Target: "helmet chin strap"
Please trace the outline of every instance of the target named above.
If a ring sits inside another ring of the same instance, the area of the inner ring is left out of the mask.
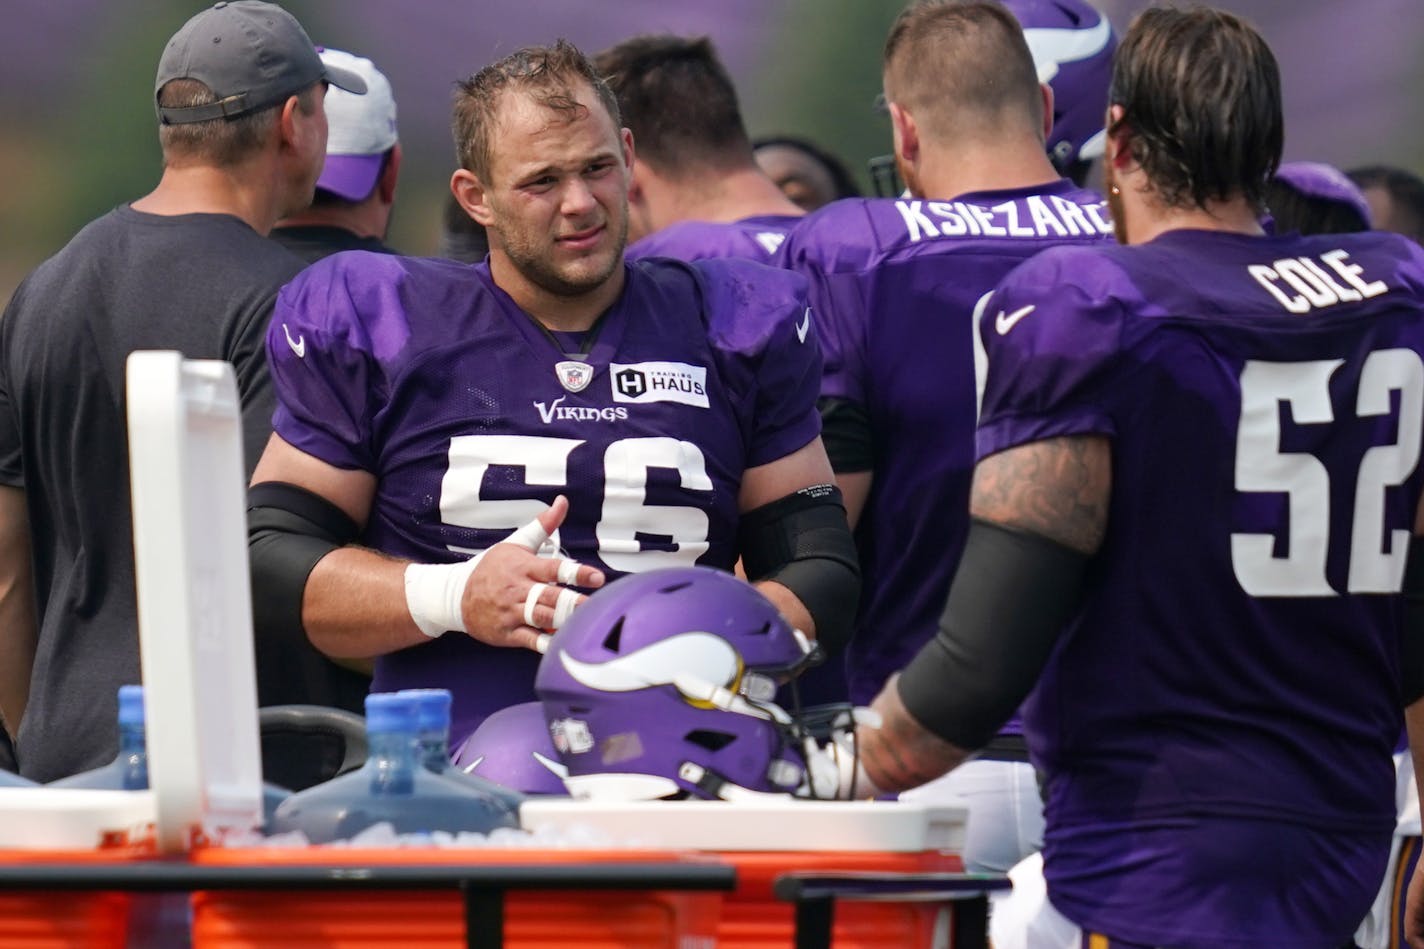
[[[765,792],[755,791],[732,782],[720,775],[693,762],[683,762],[679,769],[679,778],[693,785],[710,797],[733,802],[760,802],[775,801],[782,802],[787,799],[787,792]]]

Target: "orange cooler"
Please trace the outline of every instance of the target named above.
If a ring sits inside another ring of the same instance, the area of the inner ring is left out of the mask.
[[[776,897],[771,889],[776,878],[788,872],[960,872],[965,809],[960,806],[897,802],[829,802],[787,800],[766,802],[662,801],[628,803],[533,799],[521,805],[521,820],[527,828],[591,826],[616,840],[641,840],[650,844],[703,851],[737,868],[737,888],[724,899],[717,933],[719,949],[786,949],[794,944],[795,906]],[[871,901],[837,900],[832,938],[835,949],[910,949],[934,946],[940,916],[948,912],[942,903],[887,899]]]
[[[35,891],[0,891],[0,945],[9,949],[126,949],[132,897],[125,893],[104,891],[45,892]],[[117,864],[137,859],[142,853],[126,847],[109,850],[0,850],[0,865],[11,866],[33,864]]]
[[[200,892],[194,895],[193,949],[463,949],[465,942],[464,898],[455,888],[427,890],[252,890]],[[510,889],[505,895],[504,940],[509,949],[552,949],[577,945],[591,949],[693,949],[711,945],[718,929],[723,893],[703,891]],[[707,861],[708,857],[649,850],[413,849],[309,848],[303,849],[211,849],[195,852],[193,862],[213,866],[289,866],[348,863],[354,866],[430,865],[510,865],[531,866]]]

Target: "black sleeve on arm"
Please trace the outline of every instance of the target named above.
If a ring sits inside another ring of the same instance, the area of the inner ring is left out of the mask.
[[[1041,536],[975,518],[971,523],[968,538],[937,634],[908,665],[897,682],[900,698],[911,715],[930,732],[966,750],[976,750],[987,743],[1026,698],[1047,662],[1060,633],[1078,605],[1089,557]]]
[[[359,537],[359,527],[348,515],[325,498],[295,485],[279,482],[264,482],[249,488],[247,513],[254,627],[262,632],[303,636],[302,599],[307,579],[318,561],[333,550],[354,542]]]
[[[744,569],[750,581],[772,580],[783,585],[796,595],[814,620],[816,638],[826,652],[834,654],[845,647],[854,628],[860,589],[860,574],[857,554],[839,489],[831,484],[809,486],[740,516],[738,539]]]
[[[874,470],[872,427],[867,409],[858,403],[835,397],[822,397],[817,402],[822,422],[821,437],[833,469],[837,473],[860,472]]]
[[[1406,707],[1424,696],[1424,538],[1412,536],[1409,544],[1402,588],[1405,601],[1404,619],[1400,649],[1402,702]]]

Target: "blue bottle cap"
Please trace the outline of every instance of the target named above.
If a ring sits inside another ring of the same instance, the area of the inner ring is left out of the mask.
[[[398,732],[414,732],[416,723],[414,703],[411,697],[398,693],[372,693],[365,698],[366,726],[368,734],[374,734]]]
[[[448,730],[451,719],[452,696],[448,689],[408,689],[397,694],[406,695],[415,704],[416,728],[420,732]]]
[[[118,722],[120,726],[129,725],[143,726],[145,722],[144,701],[144,693],[142,685],[123,685],[118,690]]]

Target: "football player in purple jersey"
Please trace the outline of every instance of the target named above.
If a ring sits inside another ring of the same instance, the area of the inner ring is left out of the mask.
[[[1062,243],[1089,245],[1110,240],[1111,228],[1103,198],[1058,175],[1045,149],[1053,97],[1040,83],[1020,26],[1002,4],[992,1],[915,4],[898,18],[886,39],[883,71],[896,155],[911,197],[845,200],[811,214],[787,237],[778,260],[806,277],[826,359],[822,395],[825,441],[855,526],[864,574],[862,610],[847,654],[850,699],[859,705],[872,700],[886,680],[933,637],[969,524],[969,485],[974,462],[976,306],[1011,269],[1042,249]],[[1003,872],[1040,845],[1043,807],[1017,722],[979,760],[919,796],[963,798],[971,807],[964,858],[970,870]]]
[[[637,153],[629,188],[630,222],[628,257],[666,256],[689,261],[713,257],[739,257],[764,262],[775,252],[786,231],[804,214],[758,166],[740,112],[735,87],[707,37],[689,38],[672,35],[643,35],[626,40],[594,56],[595,66],[616,94],[623,122],[632,131]]]
[[[1015,892],[995,909],[991,924],[997,949],[1028,946],[1341,947],[1370,904],[1387,860],[1395,819],[1393,751],[1403,716],[1419,749],[1424,680],[1424,549],[1420,548],[1424,426],[1424,252],[1393,234],[1265,235],[1260,224],[1264,186],[1279,163],[1283,134],[1278,65],[1263,39],[1237,16],[1210,9],[1151,8],[1137,17],[1117,50],[1105,158],[1118,245],[1051,248],[1018,267],[985,306],[987,366],[971,499],[972,525],[937,635],[874,701],[884,727],[859,729],[861,778],[884,791],[912,787],[965,761],[1022,704],[1029,749],[1046,782],[1044,851],[1015,868]]]
[[[467,734],[496,709],[530,700],[541,630],[557,627],[590,589],[626,572],[695,563],[731,570],[737,561],[794,626],[832,643],[847,636],[859,588],[854,549],[822,444],[815,404],[821,362],[801,279],[741,260],[624,262],[632,137],[619,124],[617,102],[585,56],[563,42],[516,52],[460,83],[453,114],[461,165],[452,178],[453,194],[490,235],[490,257],[479,265],[351,252],[320,261],[283,290],[266,340],[278,396],[273,435],[254,475],[249,517],[257,623],[310,640],[332,657],[376,658],[374,690],[443,687],[454,693],[453,733]]]

